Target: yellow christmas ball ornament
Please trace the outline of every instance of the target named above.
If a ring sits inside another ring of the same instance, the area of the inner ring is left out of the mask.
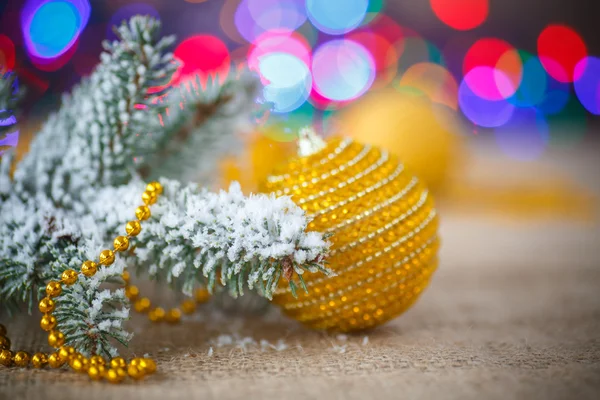
[[[458,130],[458,119],[453,109],[434,104],[426,97],[418,94],[391,89],[387,89],[368,94],[341,112],[336,122],[337,129],[355,140],[384,148],[400,157],[404,163],[436,193],[444,188],[453,174],[460,170],[465,162],[466,152],[460,136],[452,131]]]
[[[308,291],[299,290],[295,298],[285,281],[275,291],[273,302],[281,307],[286,314],[314,329],[351,331],[375,327],[399,315],[411,306],[425,288],[437,266],[437,253],[439,242],[437,232],[438,220],[432,197],[424,185],[404,167],[395,156],[375,146],[364,145],[347,138],[335,138],[324,143],[310,131],[303,131],[300,142],[300,158],[291,161],[268,177],[263,189],[278,195],[288,195],[310,216],[309,230],[330,234],[331,249],[328,259],[328,266],[335,274],[329,277],[319,273],[307,273],[303,275]]]

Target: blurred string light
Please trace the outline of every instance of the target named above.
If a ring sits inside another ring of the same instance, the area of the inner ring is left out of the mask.
[[[301,60],[309,67],[311,63],[311,48],[303,37],[296,33],[292,33],[277,31],[271,31],[260,35],[250,47],[247,58],[250,69],[259,70],[260,58],[272,53],[287,53],[293,55]]]
[[[345,39],[335,39],[321,45],[315,50],[312,63],[312,68],[315,91],[329,99],[342,102],[352,100],[364,94],[371,86],[375,77],[375,64],[371,55],[361,44]]]
[[[465,56],[463,63],[463,73],[467,84],[474,93],[484,99],[495,101],[508,98],[516,92],[522,78],[522,64],[518,53],[510,44],[502,40],[494,38],[483,38],[478,40],[470,47]]]
[[[574,82],[579,78],[575,72],[576,65],[587,56],[587,49],[585,44],[581,37],[572,29],[563,25],[549,25],[539,34],[537,42],[537,51],[543,66],[550,76],[561,82]]]
[[[239,4],[235,12],[234,20],[239,32],[248,42],[252,42],[260,35],[271,30],[292,31],[298,28],[305,22],[307,18],[303,0],[242,0]]]
[[[78,38],[88,22],[91,9],[88,0],[28,0],[23,7],[21,14],[21,24],[25,46],[32,61],[38,68],[46,70],[55,70],[63,66],[72,55]]]
[[[0,73],[2,73],[13,70],[15,66],[15,46],[11,39],[7,35],[0,34]]]
[[[384,37],[368,29],[357,31],[349,33],[346,38],[361,45],[370,52],[374,62],[375,68],[376,80],[378,86],[385,86],[392,82],[396,75],[398,70],[398,61],[399,57],[394,46]]]
[[[356,28],[361,24],[367,13],[369,4],[369,0],[306,0],[306,9],[310,20],[316,28],[325,33],[332,35],[338,35],[346,33]]]
[[[261,58],[259,62],[259,67],[262,77],[268,81],[264,89],[264,96],[265,100],[273,103],[273,111],[281,113],[289,112],[294,110],[301,106],[307,99],[311,91],[312,85],[312,79],[309,68],[302,60],[295,56],[287,53],[277,53],[270,53]]]
[[[463,113],[470,121],[479,126],[490,128],[502,126],[510,120],[515,109],[514,105],[504,99],[493,100],[482,97],[472,90],[471,85],[467,82],[478,82],[476,77],[483,76],[490,76],[494,74],[493,68],[485,66],[481,67],[476,67],[470,70],[465,76],[459,86],[458,95],[458,102]]]
[[[580,60],[576,66],[574,72],[580,78],[574,82],[574,86],[577,97],[585,109],[591,113],[596,115],[600,115],[600,58],[588,56]]]
[[[381,13],[385,5],[385,0],[369,0],[368,5],[365,16],[362,22],[362,25],[368,24],[382,15]]]
[[[430,0],[431,7],[436,16],[445,24],[457,30],[463,31],[472,29],[482,24],[487,18],[489,11],[489,0]]]
[[[3,138],[0,135],[0,156],[9,148],[16,148],[18,144],[19,138],[19,130],[15,128],[15,131],[6,133]],[[14,125],[16,127],[17,120],[15,115],[10,115],[4,119],[3,115],[7,110],[0,109],[0,127],[12,126]],[[13,85],[13,93],[16,93],[18,90],[18,79],[15,79]]]
[[[202,86],[205,86],[209,78],[216,79],[223,84],[230,71],[230,56],[227,47],[218,37],[211,35],[194,35],[183,40],[175,49],[174,54],[180,65],[172,80],[172,84],[177,85],[184,81],[198,76]]]
[[[114,31],[114,26],[120,26],[122,22],[128,20],[135,15],[147,15],[155,18],[160,19],[160,14],[153,6],[147,3],[137,2],[133,3],[127,4],[117,9],[111,17],[106,27],[106,36],[108,40],[118,40]]]

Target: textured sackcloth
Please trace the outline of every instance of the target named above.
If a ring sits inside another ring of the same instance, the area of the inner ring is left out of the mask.
[[[144,382],[115,385],[92,382],[85,376],[65,370],[0,369],[0,399],[154,399],[177,398],[226,399],[232,398],[265,399],[402,399],[406,398],[497,399],[600,399],[600,230],[596,224],[568,219],[508,219],[504,216],[458,211],[449,206],[442,208],[442,236],[441,265],[431,285],[417,304],[403,316],[379,329],[355,335],[339,336],[309,331],[283,317],[199,317],[176,326],[153,325],[137,316],[131,321],[136,333],[127,355],[148,353],[158,360],[159,372]],[[548,161],[554,162],[582,184],[597,190],[596,174],[600,169],[594,153],[589,150]],[[46,349],[37,316],[33,318],[1,319],[7,325],[15,348]],[[520,164],[521,172],[508,162],[490,163],[491,152],[479,151],[470,171],[482,175],[531,174],[532,164]]]

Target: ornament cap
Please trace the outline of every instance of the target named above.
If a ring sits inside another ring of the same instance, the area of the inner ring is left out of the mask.
[[[311,155],[315,154],[322,150],[326,147],[326,143],[315,131],[312,127],[307,126],[300,129],[298,136],[298,152],[299,156],[303,157],[307,157]]]

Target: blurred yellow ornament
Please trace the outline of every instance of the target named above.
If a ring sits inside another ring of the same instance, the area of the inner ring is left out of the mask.
[[[273,165],[278,165],[283,163],[295,154],[296,148],[295,140],[297,136],[284,133],[284,127],[278,124],[274,124],[263,128],[246,138],[246,142],[245,149],[241,156],[235,157],[229,157],[224,160],[221,165],[221,169],[223,177],[223,187],[228,187],[231,181],[238,181],[244,192],[248,193],[257,191],[260,184],[273,169]]]
[[[453,131],[457,123],[452,109],[439,105],[434,105],[423,94],[387,89],[368,94],[341,112],[337,121],[339,131],[358,141],[381,147],[399,156],[407,166],[435,192],[442,189],[450,176],[462,163],[464,155],[460,138]]]
[[[332,244],[328,265],[336,274],[329,277],[319,273],[307,273],[303,275],[309,293],[298,291],[298,299],[293,296],[286,281],[276,290],[273,300],[288,315],[315,329],[351,331],[377,326],[397,316],[410,307],[427,285],[437,265],[438,238],[437,233],[438,220],[431,195],[421,182],[406,170],[396,157],[375,146],[363,145],[350,139],[334,138],[327,142],[324,148],[314,154],[292,160],[266,179],[262,190],[280,195],[288,195],[313,218],[307,229],[333,235],[329,238]],[[303,149],[319,146],[318,141]]]

